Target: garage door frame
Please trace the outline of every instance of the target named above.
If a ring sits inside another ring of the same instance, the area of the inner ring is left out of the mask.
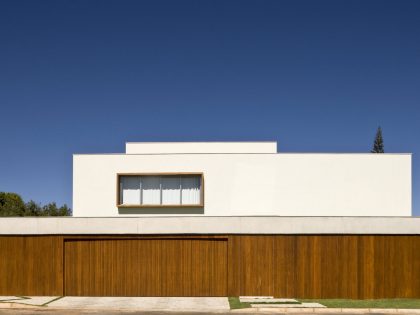
[[[134,236],[112,237],[101,236],[97,237],[67,237],[63,239],[63,295],[122,296],[226,296],[228,292],[228,238],[220,236],[205,237],[188,236],[182,237],[148,236],[132,237]],[[138,263],[144,264],[149,271],[145,271],[137,268]],[[143,244],[130,241],[148,241]],[[106,255],[110,256],[108,261]]]

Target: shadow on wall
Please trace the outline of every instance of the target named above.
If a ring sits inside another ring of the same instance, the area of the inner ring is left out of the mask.
[[[148,208],[144,207],[146,208],[141,207],[143,208],[118,208],[119,215],[120,214],[134,215],[139,214],[148,214],[152,215],[161,214],[169,215],[190,214],[204,214],[204,209],[203,207],[181,208],[173,207],[175,208],[152,208],[154,207]]]

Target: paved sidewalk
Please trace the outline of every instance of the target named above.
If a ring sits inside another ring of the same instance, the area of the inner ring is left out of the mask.
[[[189,297],[185,298],[181,297],[64,297],[64,298],[54,301],[49,304],[50,307],[58,308],[97,309],[124,309],[145,310],[149,310],[153,311],[162,310],[191,311],[225,311],[230,309],[228,299],[224,297]]]
[[[201,314],[211,314],[209,313],[242,315],[253,314],[324,314],[328,315],[337,314],[355,315],[360,314],[382,314],[387,315],[391,314],[402,315],[420,314],[420,309],[368,309],[314,308],[289,307],[278,307],[263,305],[260,306],[262,307],[230,310],[228,299],[225,297],[216,298],[202,297],[191,297],[189,298],[179,297],[68,297],[10,297],[0,297],[0,314],[106,314],[167,314],[174,315],[178,313]]]
[[[301,302],[295,299],[285,298],[273,298],[272,296],[262,297],[251,297],[241,296],[239,298],[240,302],[251,303],[251,307],[260,309],[261,308],[273,308],[277,309],[294,308],[327,308],[323,304],[315,303]]]
[[[19,308],[30,307],[34,308],[45,307],[57,309],[71,309],[94,310],[124,310],[147,311],[192,311],[211,312],[230,311],[229,303],[227,297],[133,297],[72,297],[68,296],[64,297],[43,297],[0,297],[0,308]]]
[[[252,312],[241,310],[220,311],[216,312],[208,311],[166,311],[124,310],[114,310],[116,309],[106,310],[80,309],[61,309],[45,307],[40,307],[36,309],[0,309],[0,315],[37,315],[41,314],[50,315],[95,315],[118,315],[122,314],[126,315],[130,314],[141,315],[206,315],[210,314],[221,315],[251,315],[249,314],[266,315],[279,314],[287,315],[292,314],[289,312],[285,312],[269,310],[270,311],[260,310],[256,311],[253,308]],[[340,309],[329,309],[330,313],[308,313],[307,310],[292,313],[294,315],[306,315],[310,314],[315,315],[321,314],[330,315],[359,315],[363,314],[378,315],[417,315],[420,313],[414,313],[410,311],[390,312],[387,310],[382,311],[380,310],[371,310],[364,313],[359,309],[348,310],[341,312]]]
[[[52,301],[56,300],[57,299],[61,297],[57,296],[34,296],[28,297],[8,296],[0,296],[0,302],[5,303],[14,303],[20,305],[22,304],[36,306],[41,306],[46,305]]]

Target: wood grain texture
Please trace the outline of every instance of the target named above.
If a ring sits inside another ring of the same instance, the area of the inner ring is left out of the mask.
[[[209,296],[272,295],[279,297],[302,298],[348,298],[361,299],[384,298],[420,298],[420,235],[386,235],[192,235],[118,236],[106,235],[90,236],[0,236],[0,295],[63,295],[124,296]]]
[[[227,296],[227,240],[213,239],[118,239],[116,240],[65,240],[65,294],[79,296]]]
[[[23,296],[27,295],[32,296],[42,295],[59,296],[63,294],[63,256],[62,237],[58,236],[2,236],[0,239],[0,296],[18,295]]]
[[[273,273],[274,271],[274,250],[273,246],[274,238],[271,236],[241,236],[241,247],[240,251],[241,255],[238,259],[241,263],[239,267],[240,273],[239,272],[240,279],[239,280],[241,288],[240,291],[242,296],[273,295],[274,291]]]
[[[192,240],[192,268],[188,271],[191,275],[191,295],[198,296],[227,296],[227,281],[228,271],[227,264],[228,260],[227,249],[227,241],[214,241]]]
[[[229,270],[228,291],[230,295],[273,295],[279,297],[302,298],[344,298],[363,299],[386,298],[420,298],[420,236],[394,236],[369,235],[363,236],[341,235],[295,235],[249,236],[229,236]]]
[[[241,236],[236,235],[232,235],[228,237],[228,296],[240,296],[241,288],[240,278],[241,272]]]
[[[309,298],[347,298],[362,299],[385,298],[420,298],[419,281],[414,279],[420,279],[420,236],[275,236],[275,268],[276,272],[273,279],[276,290],[273,295],[286,297]],[[272,291],[267,288],[266,294]]]

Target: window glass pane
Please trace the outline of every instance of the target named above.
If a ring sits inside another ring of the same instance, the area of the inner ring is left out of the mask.
[[[147,205],[157,205],[161,204],[160,199],[160,178],[157,176],[142,176],[142,204]]]
[[[180,177],[170,176],[166,176],[168,177],[163,177],[161,178],[162,190],[162,204],[171,205],[179,205],[180,203],[181,196],[180,189]]]
[[[125,177],[121,177],[121,181],[122,191],[120,203],[128,205],[133,205],[140,204],[140,177],[128,176],[123,176]]]
[[[200,195],[201,177],[199,176],[185,176],[181,178],[182,192],[182,204],[187,205],[195,205],[195,204],[199,205],[200,203]]]

